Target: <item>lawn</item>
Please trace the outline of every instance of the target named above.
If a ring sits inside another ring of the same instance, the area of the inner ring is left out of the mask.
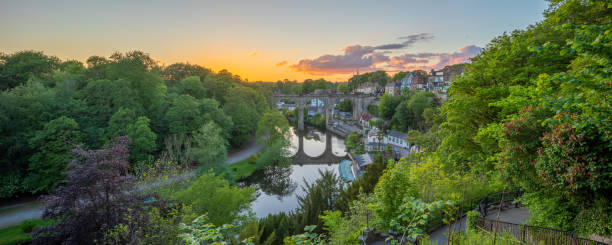
[[[0,229],[0,245],[11,245],[16,244],[29,243],[32,239],[30,233],[25,233],[22,229],[22,225],[17,225],[9,227]],[[50,223],[50,221],[45,221],[41,219],[34,219],[33,222],[36,226],[42,225],[46,225]]]
[[[236,163],[229,166],[226,171],[233,181],[238,181],[243,178],[247,177],[253,174],[253,173],[258,167],[256,163],[258,156],[258,154],[252,156],[245,160]]]

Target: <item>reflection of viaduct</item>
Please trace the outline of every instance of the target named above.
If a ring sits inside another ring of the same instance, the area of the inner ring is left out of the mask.
[[[363,112],[366,112],[368,105],[376,99],[375,95],[340,94],[323,93],[325,94],[290,95],[276,94],[273,96],[275,104],[283,99],[295,101],[298,109],[298,130],[302,131],[304,128],[304,116],[303,112],[304,106],[308,104],[313,99],[320,99],[324,104],[324,110],[326,118],[326,123],[328,127],[331,123],[333,106],[343,100],[350,100],[353,105],[353,119],[358,120]]]
[[[304,133],[298,130],[297,135],[299,139],[299,144],[297,153],[293,156],[293,163],[301,165],[308,164],[334,164],[338,163],[347,158],[347,156],[340,157],[333,154],[332,149],[332,132],[326,132],[325,146],[325,150],[320,156],[312,157],[305,154],[304,149]]]

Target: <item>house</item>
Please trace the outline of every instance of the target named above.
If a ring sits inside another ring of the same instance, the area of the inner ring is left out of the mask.
[[[393,96],[399,95],[401,90],[401,86],[400,82],[389,82],[385,87],[385,92],[390,95]]]
[[[408,148],[409,146],[408,142],[406,140],[407,135],[405,133],[393,130],[389,130],[385,138],[386,143],[394,146],[404,148]]]
[[[373,163],[373,160],[370,154],[369,153],[366,153],[361,155],[357,154],[353,155],[354,165],[360,170],[362,170]]]
[[[322,101],[319,99],[315,99],[317,98],[311,100],[311,106],[316,107],[323,107],[324,105],[323,101]]]
[[[370,82],[366,82],[359,85],[359,86],[355,91],[356,93],[365,94],[376,94],[378,89],[378,84]]]
[[[371,128],[370,121],[375,120],[379,119],[378,118],[370,115],[366,113],[363,113],[360,118],[359,122],[362,127],[367,128]]]
[[[400,81],[400,89],[401,91],[408,90],[412,91],[421,90],[425,90],[426,88],[427,82],[427,78],[421,74],[422,73],[418,71],[414,71],[409,73],[401,80]]]

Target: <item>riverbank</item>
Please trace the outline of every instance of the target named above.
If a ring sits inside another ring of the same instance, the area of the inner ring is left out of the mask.
[[[12,203],[8,205],[0,207],[0,228],[4,228],[17,225],[26,220],[41,218],[43,211],[43,202],[36,200],[25,200],[24,202]],[[259,152],[263,149],[263,145],[258,143],[256,138],[252,137],[246,144],[239,149],[228,154],[228,158],[226,164],[231,165],[243,161]],[[180,180],[194,176],[196,170],[195,169],[177,177],[176,180]],[[153,183],[146,186],[146,187],[151,188],[164,183],[163,181],[158,183]]]

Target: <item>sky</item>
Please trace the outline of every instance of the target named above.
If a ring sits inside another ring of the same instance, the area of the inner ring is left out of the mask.
[[[331,81],[344,81],[357,72],[362,73],[381,69],[391,72],[419,69],[437,69],[447,65],[465,62],[480,52],[492,38],[516,29],[522,29],[543,19],[542,13],[547,7],[545,0],[433,0],[373,1],[313,0],[303,1],[281,0],[227,0],[211,1],[111,0],[102,1],[34,0],[0,0],[0,53],[11,53],[22,50],[38,50],[61,59],[85,61],[92,55],[109,56],[114,52],[143,51],[163,65],[181,62],[201,65],[216,71],[225,69],[250,81],[275,81],[284,79],[297,80],[324,78]]]

